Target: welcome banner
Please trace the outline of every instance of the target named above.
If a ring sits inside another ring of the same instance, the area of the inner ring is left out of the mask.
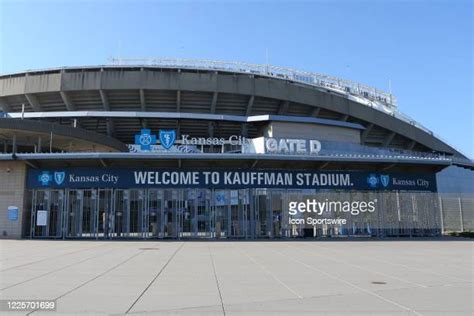
[[[246,188],[273,188],[316,189],[367,190],[385,190],[436,191],[436,181],[435,174],[429,173],[387,173],[354,171],[350,172],[328,171],[260,170],[256,169],[246,170],[193,170],[171,169],[93,168],[69,168],[71,169],[48,170],[37,170],[29,169],[27,177],[27,188],[155,188],[229,188],[233,189]]]

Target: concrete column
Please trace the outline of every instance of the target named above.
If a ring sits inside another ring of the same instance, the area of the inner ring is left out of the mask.
[[[464,231],[463,216],[462,207],[461,197],[458,197],[458,201],[459,209],[460,216],[461,232],[465,232]]]
[[[42,140],[41,136],[38,136],[38,145],[37,149],[38,153],[41,153],[42,151]]]
[[[12,153],[16,153],[17,151],[16,136],[16,134],[13,134],[12,150]]]

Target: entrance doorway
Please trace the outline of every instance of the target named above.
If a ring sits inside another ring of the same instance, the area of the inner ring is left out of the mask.
[[[47,237],[54,238],[61,237],[63,232],[63,217],[64,195],[64,190],[37,190],[33,192],[32,198],[33,200],[31,214],[31,237]]]
[[[261,224],[261,218],[267,219],[265,213],[255,215],[254,196],[251,189],[235,190],[189,189],[92,189],[40,190],[32,190],[31,219],[31,237],[111,239],[137,239],[153,238],[162,239],[166,238],[181,239],[206,238],[255,238],[259,236],[256,232],[257,226],[268,227]],[[271,221],[266,220],[269,226]]]

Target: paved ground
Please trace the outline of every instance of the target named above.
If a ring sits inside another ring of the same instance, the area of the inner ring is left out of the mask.
[[[311,242],[101,242],[75,241],[24,241],[1,241],[0,274],[1,299],[57,299],[58,313],[134,314],[237,315],[247,314],[286,315],[308,314],[313,315],[368,314],[377,315],[473,315],[473,267],[474,243],[469,241],[425,241]]]

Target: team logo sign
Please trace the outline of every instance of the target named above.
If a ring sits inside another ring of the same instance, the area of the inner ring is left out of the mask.
[[[57,185],[61,185],[64,182],[66,173],[63,171],[59,172],[54,172],[54,180]]]
[[[150,150],[152,144],[153,146],[156,142],[156,136],[151,134],[151,130],[149,129],[141,129],[141,133],[139,135],[135,135],[135,143],[136,145],[140,145],[140,149],[143,150]]]
[[[379,180],[377,176],[374,174],[370,174],[367,179],[367,181],[368,185],[372,188],[376,188],[378,184]]]
[[[42,186],[48,186],[52,180],[52,177],[48,171],[43,171],[38,177],[38,181],[40,182]]]
[[[390,181],[389,175],[380,175],[380,179],[381,183],[384,187],[387,187],[389,185],[389,181]]]
[[[160,142],[162,147],[166,149],[170,149],[173,145],[176,139],[176,132],[173,130],[160,130],[159,133]]]

